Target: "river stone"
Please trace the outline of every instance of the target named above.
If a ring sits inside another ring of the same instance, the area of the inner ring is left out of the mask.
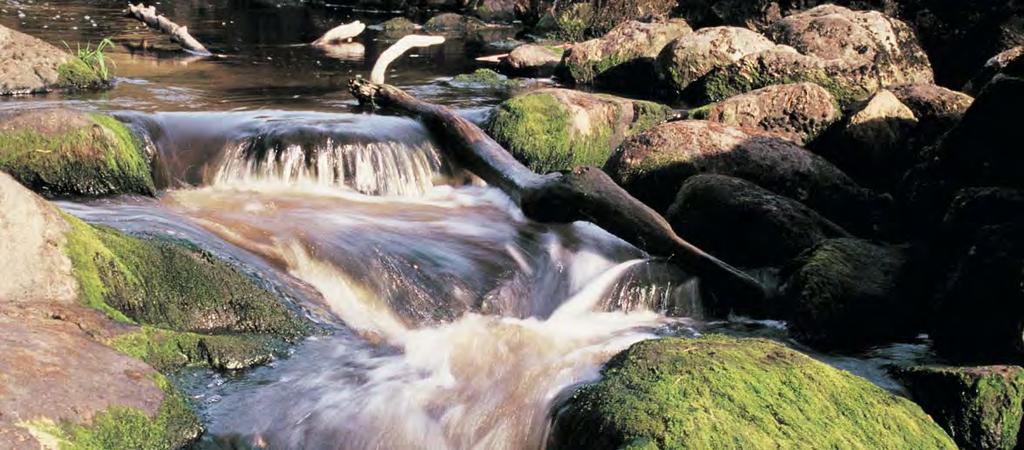
[[[794,47],[803,54],[814,56],[830,61],[840,61],[852,71],[863,71],[873,74],[883,86],[898,84],[931,83],[934,79],[929,60],[912,29],[905,23],[875,11],[855,11],[835,5],[823,5],[784,18],[771,26],[767,32],[776,42]]]
[[[663,49],[658,58],[658,64],[671,91],[679,95],[692,83],[715,68],[733,63],[746,55],[773,48],[776,44],[760,34],[744,28],[730,27],[711,27],[697,30],[674,40]]]
[[[917,403],[945,429],[961,448],[1011,450],[1018,447],[1018,437],[1024,412],[1024,367],[1003,365],[970,367],[920,366],[897,369],[894,374],[905,385],[913,400]]]
[[[1012,61],[1024,55],[1024,45],[1011,48],[1001,52],[989,59],[979,71],[964,85],[964,92],[974,95],[980,94],[984,87]]]
[[[667,18],[677,6],[677,0],[605,0],[597,4],[589,25],[591,32],[598,34],[606,33],[618,25],[630,20],[635,20],[647,22]]]
[[[391,35],[405,35],[414,33],[419,27],[417,24],[404,17],[395,17],[377,25],[381,32]]]
[[[813,83],[798,83],[770,86],[733,97],[698,109],[691,112],[691,117],[736,126],[758,128],[774,133],[802,145],[812,140],[831,125],[839,120],[843,114],[834,98],[827,90]]]
[[[863,185],[882,190],[890,190],[898,183],[905,173],[918,159],[913,141],[917,136],[918,121],[912,110],[904,104],[890,91],[881,90],[812,147],[815,152],[823,156]]]
[[[791,331],[797,338],[818,348],[850,350],[859,350],[874,345],[913,337],[918,334],[919,314],[918,303],[906,274],[908,255],[905,249],[857,239],[841,238],[823,242],[802,254],[781,272],[781,278],[785,280],[781,290]]]
[[[640,342],[614,357],[604,368],[600,380],[577,389],[555,407],[549,448],[623,449],[688,448],[713,449],[755,448],[847,448],[956,449],[956,445],[935,422],[916,405],[843,370],[836,369],[773,341],[710,335],[694,339],[668,338]]]
[[[773,193],[750,182],[728,176],[704,174],[694,176],[686,180],[665,216],[679,236],[720,259],[741,267],[779,267],[805,250],[826,239],[850,236],[846,231],[799,202]]]
[[[565,89],[549,88],[532,91],[515,97],[499,105],[485,125],[485,130],[499,143],[521,161],[535,171],[542,173],[560,170],[567,170],[580,166],[602,166],[615,147],[628,137],[645,130],[666,119],[672,114],[672,110],[664,105],[601,94],[595,94]]]
[[[502,72],[515,76],[542,77],[547,77],[552,75],[562,58],[564,50],[537,44],[523,44],[512,50],[499,66]]]
[[[617,26],[602,37],[577,44],[567,50],[558,71],[570,82],[580,85],[595,84],[634,91],[652,88],[655,77],[654,68],[654,60],[666,45],[678,37],[688,34],[692,31],[684,20],[672,19],[667,21],[648,23],[628,21]]]
[[[530,2],[527,0],[469,0],[465,1],[467,10],[477,17],[488,22],[511,22],[516,19],[518,11],[522,11],[528,8]]]
[[[449,33],[456,34],[477,31],[487,27],[485,23],[474,17],[466,16],[454,13],[441,13],[429,19],[423,26],[423,30],[434,33]]]
[[[686,120],[664,123],[626,140],[606,163],[605,169],[612,178],[635,197],[658,211],[666,211],[685,179],[703,173],[708,173],[732,176],[750,181],[768,190],[803,203],[852,232],[871,232],[879,223],[889,201],[861,187],[829,162],[789,141],[760,130],[728,126],[710,121]]]
[[[0,95],[8,95],[42,93],[57,90],[93,89],[107,87],[107,80],[102,80],[97,73],[81,61],[54,46],[34,37],[0,25]]]
[[[910,84],[908,85],[891,86],[887,89],[894,94],[899,100],[911,110],[919,122],[918,132],[921,136],[919,140],[928,145],[933,144],[939,137],[958,123],[963,115],[973,102],[973,97],[963,93],[932,84]]]
[[[0,116],[0,170],[6,171],[34,190],[49,196],[98,196],[129,193],[153,195],[155,190],[148,158],[140,141],[121,123],[108,115],[63,109],[23,110]]]

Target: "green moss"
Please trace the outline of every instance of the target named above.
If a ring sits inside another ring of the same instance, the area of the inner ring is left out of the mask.
[[[559,411],[553,431],[553,448],[611,449],[615,448],[706,449],[764,448],[921,449],[956,448],[951,439],[917,406],[845,371],[835,369],[769,340],[709,336],[696,339],[671,338],[642,342],[615,357],[604,370],[602,380],[578,389]]]
[[[80,298],[83,303],[106,312],[117,320],[138,322],[178,331],[191,331],[209,333],[260,333],[292,338],[308,334],[311,328],[268,293],[236,269],[188,243],[157,239],[145,240],[128,236],[110,228],[90,226],[71,216],[64,214],[72,229],[67,235],[66,249],[80,285]]]
[[[843,81],[839,75],[830,75],[824,70],[817,69],[803,70],[795,70],[784,75],[775,74],[770,71],[734,65],[723,69],[716,69],[700,80],[703,100],[710,102],[718,102],[733,96],[759,89],[767,86],[808,82],[817,84],[831,93],[838,105],[847,105],[865,98],[870,94],[865,90],[857,87],[850,81]]]
[[[454,77],[447,83],[451,86],[461,88],[479,88],[502,89],[512,89],[522,86],[517,80],[511,80],[507,77],[493,70],[485,68],[480,68],[469,74],[461,74]]]
[[[128,355],[139,359],[162,371],[167,371],[186,366],[203,365],[220,370],[236,370],[267,363],[284,351],[284,341],[277,337],[264,335],[207,335],[195,333],[166,330],[143,325],[138,331],[121,335],[108,342],[110,346]]]
[[[57,87],[61,89],[70,90],[86,90],[101,89],[109,87],[111,82],[109,73],[105,79],[98,70],[96,70],[80,58],[73,57],[66,62],[58,67],[58,76]]]
[[[86,114],[91,124],[62,133],[43,133],[27,127],[11,131],[0,132],[0,169],[7,172],[37,192],[54,195],[105,195],[123,193],[134,193],[152,195],[155,191],[149,164],[138,142],[124,124],[109,116],[101,114]],[[65,116],[45,117],[39,120],[63,120]],[[75,116],[65,119],[72,120],[79,118]]]
[[[124,407],[112,407],[95,414],[90,424],[56,423],[48,420],[36,421],[27,425],[35,436],[45,436],[47,441],[57,443],[61,450],[106,450],[113,449],[158,450],[180,448],[195,440],[202,432],[202,426],[185,398],[162,375],[154,374],[153,380],[164,393],[164,398],[156,417],[150,417],[139,409]]]
[[[593,16],[593,10],[590,3],[575,3],[556,13],[555,18],[555,30],[552,37],[561,40],[576,42],[584,40],[588,35],[588,29]]]
[[[896,370],[897,377],[903,381],[911,395],[942,427],[948,431],[962,448],[1011,449],[1016,448],[1024,410],[1020,407],[1024,402],[1024,368],[1013,366],[950,367],[927,366],[919,366]]]

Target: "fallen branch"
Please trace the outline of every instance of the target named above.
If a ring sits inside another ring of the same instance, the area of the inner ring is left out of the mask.
[[[370,79],[375,83],[384,83],[386,71],[389,64],[399,57],[411,48],[420,47],[426,47],[443,43],[446,40],[441,36],[413,35],[407,35],[400,39],[383,52],[381,53],[372,69]]]
[[[328,31],[322,36],[312,43],[312,45],[321,47],[338,44],[344,42],[351,42],[351,39],[362,33],[367,26],[359,20],[338,26]]]
[[[141,3],[137,5],[129,4],[129,16],[141,21],[150,27],[169,35],[171,40],[178,43],[187,51],[200,55],[206,56],[213,55],[200,42],[190,35],[186,26],[181,26],[173,22],[165,16],[157,14],[154,6],[147,7]]]
[[[475,125],[448,108],[422,101],[393,86],[355,78],[350,83],[350,89],[360,103],[395,109],[419,118],[442,143],[444,149],[456,162],[488,183],[501,189],[517,203],[527,217],[538,222],[565,223],[576,221],[589,221],[654,256],[666,258],[703,281],[713,294],[727,298],[731,304],[747,303],[760,306],[767,296],[764,287],[750,276],[706,253],[677,236],[662,216],[633,197],[613,181],[600,169],[589,167],[577,168],[570,172],[539,175],[518,162],[513,156]]]

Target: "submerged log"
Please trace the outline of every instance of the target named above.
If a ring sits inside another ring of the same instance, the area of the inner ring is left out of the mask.
[[[178,43],[187,51],[200,55],[206,56],[213,55],[200,42],[190,35],[186,26],[182,26],[173,22],[165,16],[157,14],[155,6],[146,7],[143,3],[137,5],[129,4],[129,16],[145,23],[146,25],[170,36],[171,40]]]
[[[668,222],[658,213],[631,196],[600,169],[592,167],[577,168],[570,172],[539,175],[523,165],[478,127],[449,108],[420,100],[393,86],[354,78],[350,83],[350,89],[360,103],[394,109],[416,117],[440,140],[447,154],[463,167],[505,192],[519,205],[527,217],[538,222],[565,223],[576,221],[589,221],[655,257],[664,257],[702,280],[713,297],[704,302],[720,312],[725,312],[719,305],[756,306],[767,298],[765,287],[752,277],[690,244],[675,234]]]

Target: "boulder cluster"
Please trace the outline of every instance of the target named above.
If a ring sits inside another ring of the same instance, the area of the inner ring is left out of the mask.
[[[757,422],[752,431],[720,430],[700,421],[735,414],[749,422],[758,408],[743,406],[742,388],[725,387],[713,378],[749,365],[810,372],[793,368],[786,349],[762,342],[716,338],[639,344],[607,365],[602,382],[581,388],[559,404],[551,444],[554,448],[623,448],[731,448],[786,441],[788,433],[811,433],[820,447],[927,448],[1016,448],[1021,424],[1024,352],[1024,162],[1019,121],[1011,108],[1024,100],[1024,52],[1004,42],[972,67],[952,69],[956,47],[922,16],[904,20],[910,10],[951,26],[980,18],[956,18],[938,4],[921,0],[895,9],[866,2],[855,3],[699,1],[708,8],[684,8],[647,18],[626,18],[603,34],[567,48],[554,73],[568,85],[690,106],[673,112],[650,102],[564,89],[547,89],[520,94],[498,106],[484,129],[535,172],[562,171],[596,165],[633,196],[664,216],[679,236],[724,261],[766,278],[775,295],[758,305],[708,296],[705,314],[715,318],[736,315],[785,321],[793,339],[818,351],[854,355],[876,346],[927,339],[946,365],[892,367],[892,373],[927,416],[917,415],[917,406],[883,402],[900,410],[888,423],[907,413],[925,420],[897,427],[904,433],[873,433],[868,423],[811,432],[813,418],[779,419],[796,384],[778,386],[756,379],[758,407],[775,411],[775,422]],[[880,399],[858,400],[860,414],[884,416],[891,413],[867,405]],[[708,362],[682,364],[705,351],[720,357]],[[733,403],[715,404],[719,389],[734,395]],[[994,30],[1014,36],[1015,24],[1002,21]],[[977,40],[980,30],[970,27],[956,32]],[[733,346],[753,353],[731,360]],[[933,436],[936,422],[952,441]]]

